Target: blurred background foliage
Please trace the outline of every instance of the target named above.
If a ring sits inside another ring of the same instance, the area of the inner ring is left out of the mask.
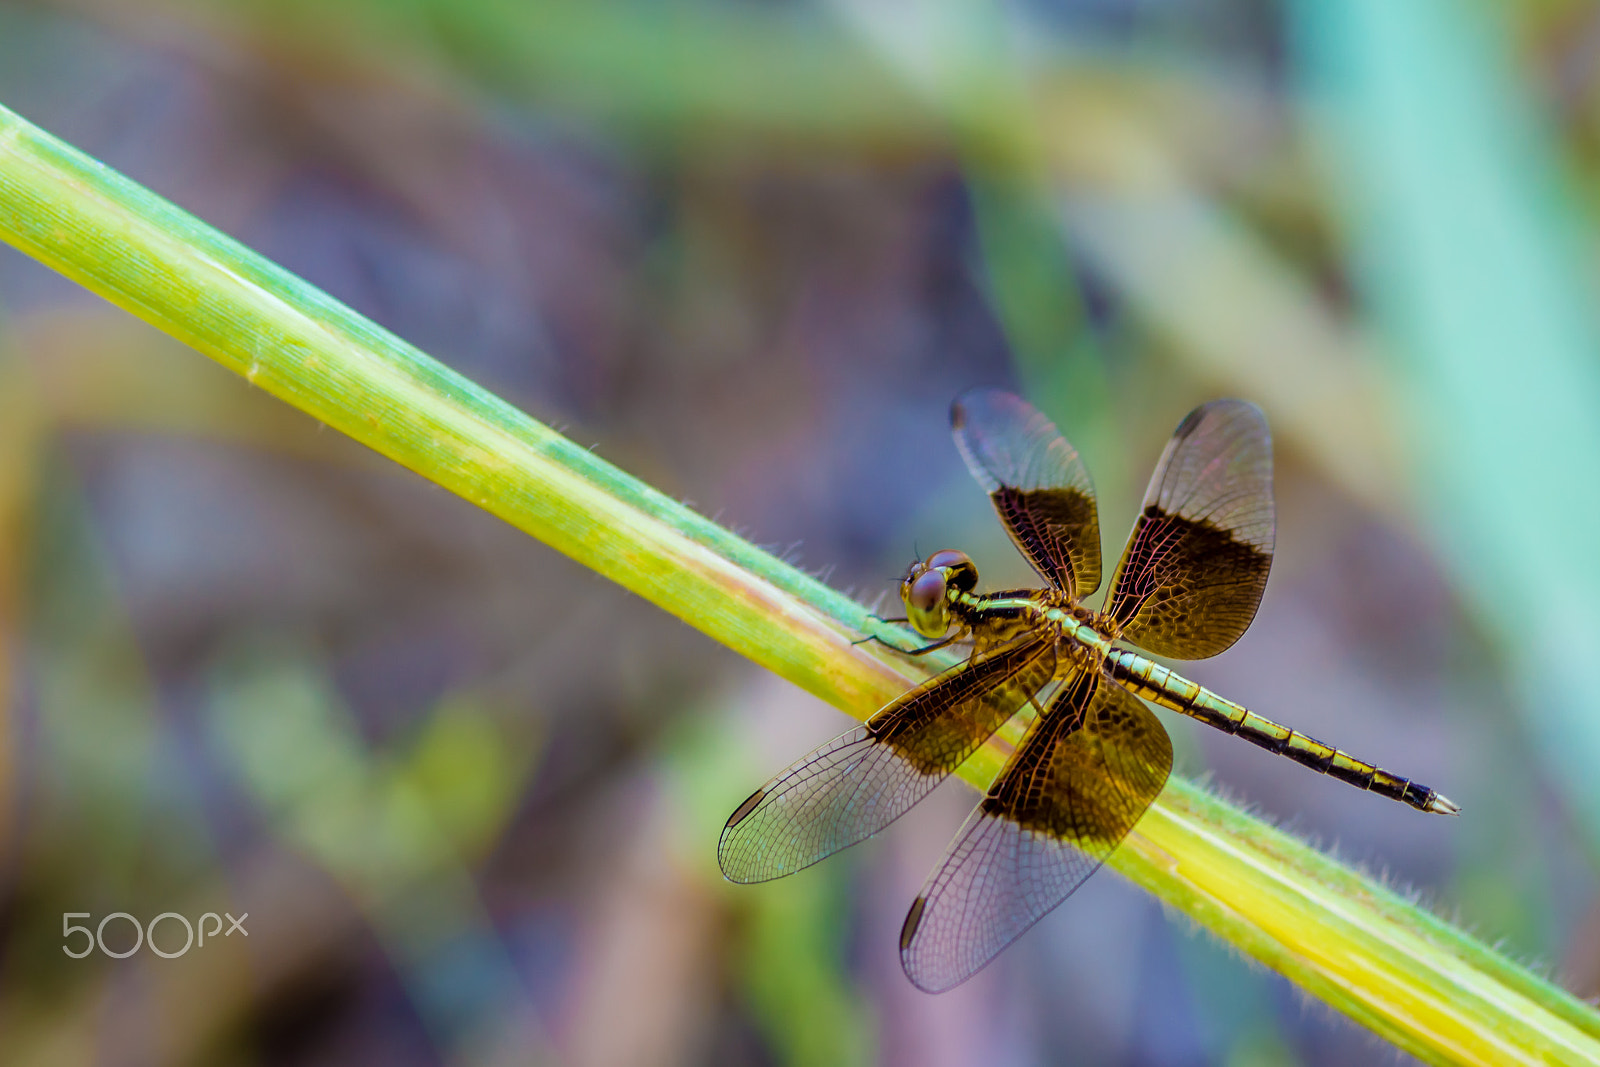
[[[869,598],[887,593],[914,547],[964,546],[996,585],[1029,580],[947,439],[947,402],[974,383],[1019,387],[1058,420],[1095,472],[1111,553],[1170,428],[1196,402],[1224,393],[1258,400],[1278,434],[1279,554],[1258,622],[1237,648],[1193,676],[1255,709],[1441,788],[1466,808],[1461,820],[1425,819],[1168,716],[1181,767],[1400,884],[1587,998],[1600,995],[1600,694],[1583,690],[1600,641],[1600,320],[1600,16],[1589,4],[1261,0],[631,0],[0,2],[0,101],[230,233],[635,474]],[[0,1058],[0,1063],[844,1063],[1345,1064],[1374,1056],[1373,1039],[1179,924],[1108,872],[964,988],[930,999],[902,979],[893,947],[903,911],[972,798],[952,783],[880,840],[779,884],[732,888],[716,874],[714,842],[728,811],[771,772],[846,725],[844,718],[461,501],[368,454],[15,253],[0,249]],[[178,960],[63,956],[60,914],[249,912],[249,938],[220,938]]]

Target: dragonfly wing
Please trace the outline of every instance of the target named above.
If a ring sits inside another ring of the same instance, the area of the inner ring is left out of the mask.
[[[924,991],[942,992],[966,980],[1081,885],[1115,849],[1163,787],[1171,768],[1171,742],[1156,716],[1137,699],[1095,672],[1081,671],[1067,681],[969,819],[910,910],[901,937],[902,964],[910,980]]]
[[[1099,588],[1101,572],[1101,547],[1094,490],[1083,460],[1046,417],[1014,394],[994,389],[977,389],[962,394],[952,406],[951,419],[956,443],[973,475],[985,489],[1013,541],[1044,579],[1079,600]]]
[[[772,880],[802,869],[881,830],[915,804],[967,758],[1055,675],[1055,642],[1047,636],[1029,634],[984,652],[909,691],[862,725],[827,743],[784,771],[742,804],[727,821],[717,853],[725,877],[743,883]]]
[[[1123,637],[1157,654],[1179,659],[1202,659],[1227,650],[1246,630],[1255,616],[1271,565],[1275,532],[1270,434],[1262,411],[1247,401],[1233,399],[1213,401],[1194,410],[1180,424],[1157,465],[1126,549],[1112,578],[1109,611],[1121,627]]]

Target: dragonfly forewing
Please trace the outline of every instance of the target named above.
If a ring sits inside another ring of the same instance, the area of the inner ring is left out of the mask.
[[[759,882],[791,874],[878,832],[906,812],[970,756],[1052,678],[1056,669],[1055,641],[1047,634],[1031,634],[981,653],[921,685],[875,714],[868,722],[827,743],[780,774],[744,802],[728,820],[717,854],[724,875],[734,882]]]

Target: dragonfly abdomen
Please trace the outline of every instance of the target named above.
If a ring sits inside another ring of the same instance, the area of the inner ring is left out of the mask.
[[[1285,756],[1313,770],[1427,812],[1457,814],[1459,807],[1431,788],[1393,774],[1324,743],[1247,710],[1133,651],[1113,648],[1104,659],[1104,670],[1109,678],[1136,695],[1240,737],[1271,752]]]

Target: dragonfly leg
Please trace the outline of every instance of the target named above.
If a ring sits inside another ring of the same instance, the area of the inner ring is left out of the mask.
[[[920,656],[947,646],[970,635],[971,631],[970,627],[963,627],[951,636],[918,648],[910,649],[902,648],[872,633],[850,643],[856,645],[871,641],[875,641],[898,653],[909,656]],[[886,619],[881,621],[887,622],[904,621]]]

